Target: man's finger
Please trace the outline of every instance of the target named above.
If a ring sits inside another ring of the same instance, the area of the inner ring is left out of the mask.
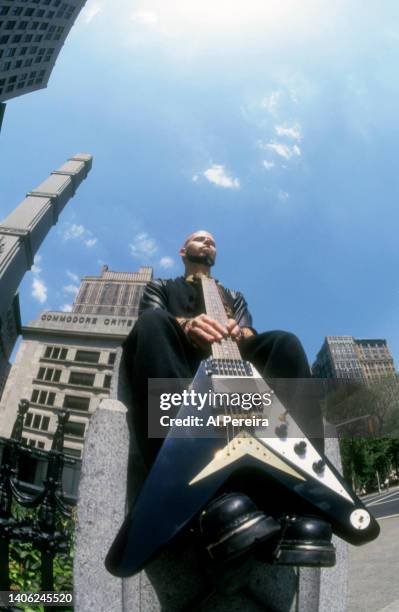
[[[204,341],[208,344],[215,342],[216,340],[214,336],[210,334],[198,327],[194,327],[189,333],[189,336],[192,341],[199,342]]]
[[[206,323],[212,327],[217,331],[224,337],[228,337],[228,332],[227,328],[217,321],[206,315],[200,315],[200,317],[196,317],[198,321],[201,321]]]
[[[218,341],[222,340],[224,336],[222,334],[209,324],[206,323],[202,321],[193,327],[193,331],[201,330],[205,332],[211,336],[214,340]]]

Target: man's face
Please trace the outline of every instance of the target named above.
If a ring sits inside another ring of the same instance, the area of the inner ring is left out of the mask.
[[[205,231],[198,231],[189,236],[180,251],[180,255],[187,258],[190,261],[201,263],[210,266],[214,265],[216,257],[216,246],[215,241],[212,235]]]

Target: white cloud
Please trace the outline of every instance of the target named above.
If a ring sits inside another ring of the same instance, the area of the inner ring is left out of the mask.
[[[68,227],[64,233],[63,237],[65,241],[83,236],[85,232],[85,229],[83,225],[73,224]]]
[[[31,268],[32,273],[35,275],[41,275],[39,274],[43,271],[42,270],[38,264],[41,262],[42,258],[42,256],[40,255],[35,255],[34,260],[34,262]]]
[[[291,127],[289,127],[285,125],[276,125],[275,128],[277,135],[281,136],[285,136],[293,139],[299,141],[301,140],[301,133],[299,124],[296,124]]]
[[[146,233],[142,232],[135,236],[133,242],[129,244],[129,249],[132,256],[142,259],[148,258],[154,255],[158,250],[158,248],[155,240]]]
[[[68,270],[67,269],[66,274],[71,281],[75,283],[79,283],[79,279],[78,275],[77,275],[72,272]]]
[[[86,23],[90,23],[97,15],[103,11],[103,7],[102,4],[96,1],[94,1],[86,5],[86,6],[82,12],[82,17],[85,22]]]
[[[278,199],[283,202],[288,200],[289,198],[289,193],[285,191],[281,190],[278,193]]]
[[[283,143],[278,143],[272,142],[270,143],[259,143],[259,146],[264,149],[269,149],[273,151],[282,157],[288,160],[295,156],[300,156],[301,152],[300,147],[296,144],[292,145],[288,145]]]
[[[223,165],[213,164],[211,167],[204,171],[203,175],[205,176],[208,181],[220,187],[236,189],[240,188],[240,183],[237,178],[233,178],[227,174]]]
[[[174,258],[167,256],[161,258],[159,263],[162,268],[167,269],[173,267],[175,264]]]
[[[194,182],[198,182],[199,177],[198,174],[196,174],[192,177],[192,181]]]
[[[46,302],[47,298],[47,287],[45,284],[42,280],[38,278],[34,278],[32,284],[32,297],[38,301],[38,302],[42,303]]]
[[[82,241],[86,247],[90,248],[94,246],[98,242],[97,238],[93,236],[92,232],[80,224],[69,224],[65,230],[63,236],[63,240],[65,241],[77,239]]]
[[[63,291],[66,293],[72,294],[76,296],[78,293],[79,289],[80,288],[76,286],[71,284],[63,287]]]
[[[63,312],[71,312],[72,310],[72,305],[67,303],[64,304],[59,307],[59,309]]]
[[[154,25],[158,23],[158,16],[155,12],[143,10],[144,11],[136,11],[130,15],[130,19],[134,22],[143,25],[149,26]]]
[[[269,96],[264,97],[261,101],[261,107],[263,108],[272,115],[276,114],[276,112],[280,104],[281,100],[281,91],[277,90],[272,92]]]
[[[264,160],[263,162],[263,166],[264,166],[267,171],[268,169],[268,171],[275,167],[275,163],[274,161]]]
[[[85,245],[89,248],[93,246],[97,243],[97,238],[91,238],[86,240],[85,241]]]

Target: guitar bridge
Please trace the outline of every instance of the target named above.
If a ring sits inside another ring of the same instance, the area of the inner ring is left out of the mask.
[[[210,358],[205,361],[205,371],[208,376],[214,375],[231,376],[235,376],[239,377],[244,376],[253,376],[253,371],[250,363],[244,360],[230,359],[222,359]]]

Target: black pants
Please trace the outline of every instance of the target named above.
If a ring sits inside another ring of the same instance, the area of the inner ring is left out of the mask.
[[[148,438],[147,419],[148,378],[192,378],[201,362],[207,355],[190,344],[181,328],[173,316],[161,309],[152,309],[144,312],[139,318],[124,345],[125,362],[128,370],[128,378],[132,385],[133,407],[130,421],[135,430],[142,453],[147,463],[151,463],[162,441]],[[283,384],[274,389],[280,400],[319,449],[323,448],[323,430],[321,414],[317,398],[308,393],[306,382],[310,380],[311,375],[307,359],[301,343],[295,335],[282,331],[271,331],[255,335],[240,342],[240,351],[243,358],[251,362],[259,372],[272,385],[277,383],[276,379],[297,379],[297,386],[294,381],[289,385]]]

